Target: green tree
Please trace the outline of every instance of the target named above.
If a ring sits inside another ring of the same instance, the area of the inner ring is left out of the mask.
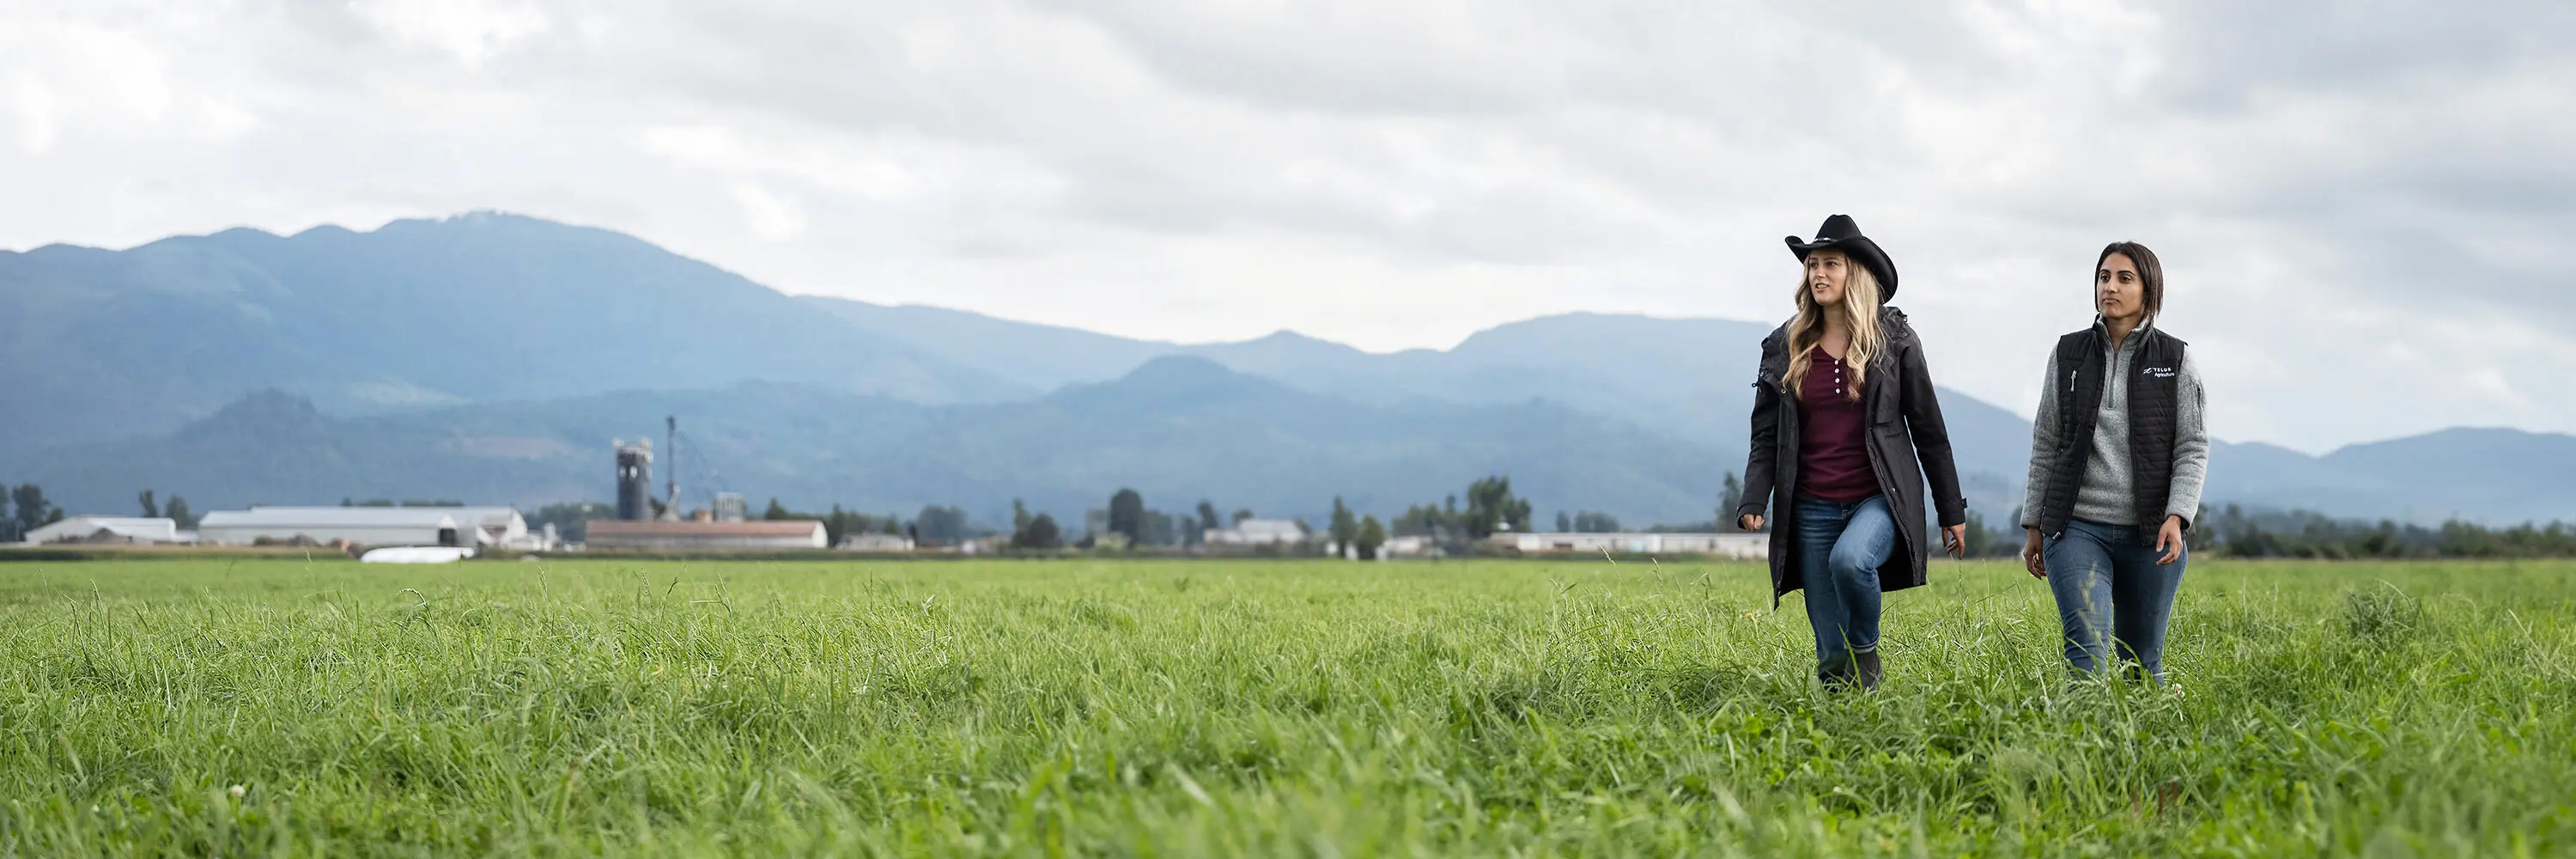
[[[24,484],[10,490],[10,498],[15,507],[15,520],[20,537],[52,521],[59,521],[60,515],[45,497],[40,485]]]
[[[173,495],[164,508],[164,516],[173,520],[177,528],[184,529],[195,529],[199,521],[183,497]]]
[[[1560,511],[1556,514],[1555,525],[1555,530],[1560,533],[1572,532],[1575,528],[1567,512]]]
[[[1716,520],[1721,531],[1740,530],[1737,511],[1743,502],[1743,489],[1741,479],[1731,471],[1725,475],[1723,493]]]
[[[1508,476],[1492,476],[1473,482],[1468,491],[1467,520],[1463,523],[1467,538],[1479,541],[1500,531],[1528,531],[1531,508],[1530,502],[1512,495]]]
[[[1987,557],[1997,541],[1988,531],[1980,514],[1972,508],[1965,510],[1965,543],[1964,554],[1970,558]]]
[[[2190,521],[2193,526],[2185,532],[2185,544],[2191,551],[2198,552],[2210,551],[2216,548],[2215,531],[2209,527],[2210,510],[2203,504],[2195,512]],[[2396,533],[2393,523],[2383,521],[2383,531],[2387,532],[2385,546],[2388,552],[2387,557],[2402,557],[2406,547]],[[2020,509],[2015,511],[2016,526],[2020,517]]]
[[[1197,505],[1197,517],[1198,527],[1204,529],[1216,529],[1224,527],[1223,519],[1213,504],[1211,500],[1203,499]]]
[[[1239,526],[1251,519],[1255,518],[1254,512],[1248,508],[1242,508],[1235,511],[1232,517],[1232,525]]]
[[[783,521],[795,519],[796,515],[783,506],[776,497],[772,497],[760,518],[766,521]]]
[[[1437,538],[1444,532],[1452,529],[1452,518],[1437,505],[1423,504],[1408,507],[1404,513],[1395,519],[1391,529],[1394,534],[1404,536],[1428,536]]]
[[[958,545],[974,536],[967,515],[961,508],[948,506],[926,505],[916,514],[915,521],[918,532],[918,539],[935,545],[948,546]]]
[[[1021,499],[1015,498],[1013,502],[1012,537],[1015,545],[1028,533],[1033,523],[1033,518]]]
[[[1359,533],[1359,524],[1350,509],[1346,506],[1342,497],[1337,495],[1333,500],[1333,508],[1328,527],[1329,538],[1333,544],[1332,549],[1337,555],[1354,545]]]
[[[1014,535],[1014,546],[1024,549],[1052,550],[1064,546],[1061,530],[1051,515],[1040,513],[1029,519],[1025,529]]]
[[[1373,514],[1362,518],[1355,538],[1360,558],[1367,560],[1375,560],[1388,539],[1387,529]]]
[[[155,492],[147,488],[139,494],[138,499],[142,518],[160,518],[162,514],[161,510],[155,499]]]
[[[1144,544],[1146,509],[1140,493],[1131,488],[1121,488],[1110,499],[1107,518],[1107,527],[1110,532],[1123,535],[1131,546]]]
[[[850,532],[855,519],[864,518],[853,516],[840,505],[835,503],[829,513],[822,517],[826,532],[827,546],[839,547]],[[777,519],[800,518],[778,506],[772,498],[772,510],[782,514]],[[769,511],[764,511],[764,518],[769,518]]]

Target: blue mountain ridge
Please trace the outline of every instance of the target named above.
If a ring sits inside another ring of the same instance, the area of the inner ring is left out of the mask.
[[[1315,516],[1339,493],[1366,512],[1438,500],[1484,473],[1508,473],[1541,510],[1605,510],[1633,523],[1707,521],[1724,474],[1740,469],[1750,391],[1743,376],[1767,323],[1600,314],[1550,316],[1483,330],[1451,349],[1375,354],[1289,332],[1240,343],[1180,345],[1007,320],[956,310],[789,296],[618,233],[483,212],[446,219],[398,221],[366,234],[326,226],[285,238],[252,230],[173,238],[122,251],[56,246],[0,255],[0,351],[15,372],[0,376],[0,397],[17,406],[0,432],[0,481],[41,483],[75,510],[123,511],[140,488],[187,495],[199,508],[250,503],[326,503],[341,497],[445,497],[523,504],[608,497],[607,440],[655,433],[665,413],[682,416],[684,490],[728,489],[812,509],[838,502],[877,513],[951,502],[990,518],[1016,498],[1070,516],[1131,485],[1168,510],[1208,499],[1271,513]],[[2576,517],[2576,437],[2501,429],[2462,429],[2347,448],[2319,458],[2260,443],[2217,446],[2209,500],[2428,522],[2453,515],[2494,522]],[[2017,502],[2030,428],[2014,414],[1945,389],[1943,401],[1973,503],[1999,523]]]

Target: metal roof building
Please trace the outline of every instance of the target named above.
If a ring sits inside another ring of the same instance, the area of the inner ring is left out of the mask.
[[[300,537],[321,544],[343,542],[373,546],[451,546],[468,547],[524,544],[529,540],[525,519],[511,507],[278,507],[256,506],[247,511],[219,511],[206,514],[198,525],[200,543],[241,545],[265,539],[284,543]]]
[[[827,532],[822,522],[810,520],[767,521],[653,521],[593,520],[587,523],[586,545],[594,548],[738,549],[827,548]]]
[[[40,527],[26,534],[24,542],[31,544],[62,543],[172,543],[181,540],[173,519],[82,515]]]

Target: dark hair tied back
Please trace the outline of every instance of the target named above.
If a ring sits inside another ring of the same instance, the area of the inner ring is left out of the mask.
[[[2109,256],[2116,254],[2128,257],[2137,269],[2142,291],[2143,322],[2152,323],[2160,313],[2164,287],[2160,262],[2154,253],[2142,244],[2129,241],[2109,243],[2097,258],[2096,269],[2097,274]]]

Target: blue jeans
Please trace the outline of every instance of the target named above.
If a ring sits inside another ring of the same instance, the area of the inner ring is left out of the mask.
[[[2170,613],[2188,560],[2187,552],[2170,564],[2158,564],[2161,553],[2140,538],[2154,533],[2134,526],[2116,526],[2076,520],[2042,546],[2046,575],[2061,617],[2066,658],[2077,673],[2095,673],[2109,669],[2110,648],[2116,640],[2121,660],[2132,661],[2160,682],[2164,677],[2161,660]]]
[[[1806,610],[1815,636],[1820,670],[1841,670],[1851,664],[1854,654],[1874,651],[1878,644],[1882,603],[1878,569],[1888,558],[1899,536],[1885,497],[1874,496],[1849,505],[1805,497],[1796,498],[1795,544],[1804,585]]]

